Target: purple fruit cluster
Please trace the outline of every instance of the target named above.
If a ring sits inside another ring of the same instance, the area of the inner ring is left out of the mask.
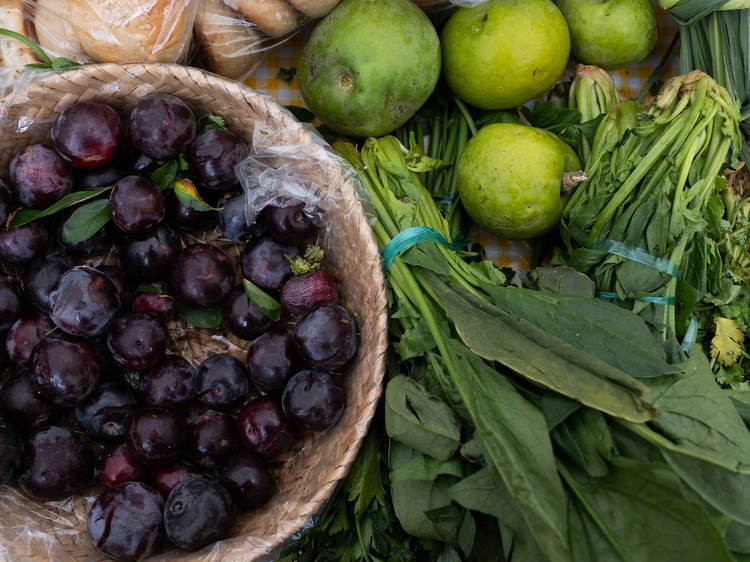
[[[136,560],[154,553],[165,536],[178,548],[198,549],[227,535],[237,511],[255,508],[270,500],[276,485],[271,459],[290,450],[300,435],[333,427],[345,409],[345,392],[338,374],[354,358],[359,343],[353,314],[340,305],[336,281],[322,268],[294,276],[290,263],[318,233],[313,221],[296,201],[265,209],[256,225],[245,225],[244,201],[234,169],[249,151],[233,133],[215,129],[199,132],[191,109],[176,97],[159,94],[140,99],[124,121],[114,109],[101,103],[80,103],[63,110],[51,130],[52,146],[32,145],[13,157],[7,184],[0,179],[0,371],[7,371],[0,392],[0,484],[15,481],[25,494],[44,502],[83,492],[95,481],[106,490],[91,505],[88,530],[95,547],[116,560]],[[11,229],[4,226],[18,206],[41,210],[79,189],[107,186],[112,221],[84,242],[63,242],[61,232],[73,209]],[[224,330],[247,342],[245,355],[217,354],[195,366],[172,350],[174,324],[181,309],[221,309]],[[162,191],[150,178],[155,170],[177,156],[188,164],[187,174],[211,209],[203,211],[183,203],[173,191]],[[244,244],[238,264],[211,244],[184,244],[179,233],[218,228],[226,239]],[[275,321],[250,300],[240,279],[247,279],[281,303],[281,317]],[[102,256],[117,256],[120,266],[100,265]]]

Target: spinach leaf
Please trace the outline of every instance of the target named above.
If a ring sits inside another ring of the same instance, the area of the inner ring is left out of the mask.
[[[596,296],[596,286],[592,279],[574,269],[564,266],[555,267],[540,267],[521,275],[523,286],[540,292],[561,295],[577,296],[592,299]]]
[[[459,459],[455,457],[443,462],[424,455],[420,455],[415,457],[409,462],[402,466],[397,470],[390,473],[390,481],[394,482],[406,480],[434,480],[441,475],[450,475],[459,478],[463,477],[463,471],[461,463]]]
[[[589,409],[582,409],[571,416],[553,430],[551,434],[554,445],[558,448],[589,475],[595,477],[605,476],[609,470],[605,459],[611,458],[613,443],[604,416],[599,412]]]

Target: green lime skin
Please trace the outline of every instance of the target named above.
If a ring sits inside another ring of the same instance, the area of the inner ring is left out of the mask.
[[[358,137],[381,136],[401,126],[422,106],[434,89],[440,74],[441,58],[439,39],[434,27],[425,14],[409,0],[344,0],[316,26],[299,59],[297,73],[300,92],[311,111],[337,133]]]

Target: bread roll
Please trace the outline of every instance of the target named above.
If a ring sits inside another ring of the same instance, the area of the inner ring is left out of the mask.
[[[195,24],[195,31],[201,47],[208,69],[218,74],[237,80],[245,78],[254,68],[262,55],[259,51],[262,38],[253,25],[244,21],[241,15],[224,4],[223,0],[203,0],[196,15]]]
[[[77,36],[73,25],[70,20],[69,0],[36,0],[34,14],[34,27],[39,44],[51,58],[64,57],[77,62],[86,62],[90,59],[86,55]]]
[[[71,19],[75,26],[76,33],[85,52],[95,60],[101,62],[124,62],[128,61],[159,62],[177,62],[185,55],[189,47],[198,0],[69,0]]]
[[[312,18],[319,18],[326,15],[341,2],[338,0],[288,0],[288,2],[301,12]]]
[[[227,5],[243,14],[249,21],[257,25],[260,30],[272,37],[280,37],[295,30],[299,22],[299,13],[284,0],[223,0]]]
[[[0,64],[7,67],[38,63],[39,60],[31,49],[16,39],[4,36],[0,36]],[[16,32],[26,37],[30,35],[25,21],[23,9],[23,0],[0,0],[0,27]]]

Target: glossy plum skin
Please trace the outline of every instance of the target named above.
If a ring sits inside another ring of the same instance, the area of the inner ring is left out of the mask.
[[[131,167],[122,154],[116,153],[112,160],[102,167],[90,169],[74,169],[74,190],[78,190],[102,187],[113,186],[120,179],[128,175]]]
[[[269,330],[273,326],[273,321],[262,312],[255,307],[248,297],[244,287],[240,285],[234,288],[223,302],[222,308],[224,324],[232,333],[241,338],[250,340]]]
[[[136,294],[132,304],[132,310],[135,312],[149,312],[160,316],[166,324],[176,317],[176,311],[174,299],[165,292],[165,284],[160,282],[155,282],[151,284],[158,289],[160,293],[140,292]]]
[[[187,436],[187,423],[183,416],[175,411],[162,408],[148,407],[136,411],[131,420],[128,432],[127,443],[137,456],[145,462],[161,462],[177,458],[183,451]]]
[[[283,412],[280,402],[276,397],[263,396],[251,400],[241,409],[238,420],[239,435],[241,443],[249,450],[267,457],[273,457],[288,450],[294,442],[294,434],[290,424]]]
[[[149,180],[141,176],[133,175],[121,179],[116,183],[110,194],[110,202],[113,221],[119,228],[128,233],[139,233],[151,229],[157,225],[164,219],[166,212],[165,200],[159,188]]]
[[[197,464],[208,469],[214,469],[239,446],[236,430],[236,420],[227,414],[209,411],[190,420],[190,436],[188,448],[188,457]]]
[[[0,333],[6,333],[16,321],[22,316],[24,307],[21,297],[21,292],[16,282],[9,276],[0,274]]]
[[[11,192],[6,183],[0,178],[0,226],[4,226],[9,216],[14,208]]]
[[[201,471],[182,461],[178,461],[171,464],[160,465],[153,470],[150,481],[152,486],[160,492],[162,496],[166,499],[174,488],[182,482],[190,478],[203,475]]]
[[[19,484],[23,492],[36,499],[43,501],[58,500],[82,491],[92,481],[94,470],[94,455],[80,436],[63,427],[51,426],[37,431],[27,440],[22,472],[19,478]]]
[[[223,538],[228,534],[234,519],[234,511],[230,494],[216,481],[203,476],[199,476],[187,480],[175,487],[165,502],[164,513],[164,524],[167,537],[181,549],[196,550]]]
[[[62,239],[62,233],[64,225],[73,212],[63,212],[59,216],[55,229],[55,242],[58,248],[66,255],[75,258],[85,258],[104,254],[111,248],[112,244],[105,227],[100,228],[97,232],[87,239],[79,242],[64,242]]]
[[[285,330],[280,332],[269,332],[262,335],[252,342],[248,350],[247,359],[247,365],[250,381],[264,392],[269,393],[281,392],[289,379],[300,368],[301,364],[294,347],[293,335]]]
[[[325,304],[334,304],[338,302],[339,296],[335,281],[326,270],[316,270],[305,274],[291,277],[284,285],[281,294],[281,303],[284,309],[294,316],[301,316]]]
[[[111,328],[122,307],[116,287],[106,276],[97,270],[86,266],[80,266],[69,270],[62,275],[49,300],[50,304],[49,313],[53,322],[64,331],[75,336],[90,337],[101,335]]]
[[[6,420],[0,419],[0,484],[6,484],[13,478],[20,468],[24,449],[24,443],[18,431]]]
[[[225,410],[242,401],[250,391],[250,386],[246,368],[239,360],[227,354],[216,354],[205,360],[197,370],[196,390],[199,401],[208,407],[220,410]]]
[[[22,431],[34,430],[42,426],[56,421],[60,413],[60,408],[45,400],[41,393],[32,381],[29,374],[25,373],[10,380],[0,389],[0,414],[11,422]]]
[[[41,221],[37,220],[24,225],[5,229],[0,224],[0,259],[16,265],[24,265],[45,253],[49,245],[49,233]]]
[[[125,272],[132,278],[141,282],[167,280],[174,259],[180,251],[180,245],[179,238],[174,229],[163,221],[155,230],[135,235],[126,236],[118,245],[119,255]]]
[[[49,338],[41,341],[33,350],[29,363],[33,365],[32,378],[46,399],[56,405],[66,407],[73,406],[83,401],[95,388],[99,378],[99,368],[92,348],[83,340],[71,340],[59,338]]]
[[[348,363],[354,356],[357,350],[357,327],[353,317],[345,308],[334,304],[328,304],[320,307],[305,315],[297,324],[294,330],[294,337],[296,348],[301,358],[312,366],[327,370],[339,369]]]
[[[37,209],[43,209],[51,205],[70,192],[73,187],[73,177],[72,170],[59,154],[50,148],[38,144],[29,146],[15,155],[10,164],[9,171],[11,186],[14,196],[22,206]]]
[[[98,271],[105,275],[112,283],[115,287],[120,300],[122,310],[126,310],[131,307],[134,297],[134,287],[132,282],[123,271],[122,269],[113,265],[102,265],[98,267]]]
[[[160,494],[148,485],[138,482],[129,482],[103,492],[95,501],[88,512],[87,523],[89,535],[95,547],[108,556],[120,561],[134,561],[151,555],[157,550],[162,539],[162,522],[164,502]]]
[[[102,166],[109,162],[115,154],[121,137],[122,127],[120,119],[115,110],[102,103],[81,102],[68,107],[59,114],[51,130],[51,137],[57,151],[75,167],[84,168],[94,168]]]
[[[182,203],[172,191],[166,197],[166,216],[168,221],[177,228],[190,231],[208,228],[216,223],[216,211],[210,210],[202,211],[194,209]]]
[[[246,224],[246,220],[244,212],[244,205],[245,197],[243,193],[229,198],[222,199],[216,206],[221,209],[217,214],[217,219],[218,225],[224,236],[229,239],[240,242],[244,242],[260,235],[266,227],[265,222],[260,222],[250,226]]]
[[[269,234],[280,244],[298,244],[308,239],[315,234],[316,226],[312,220],[304,211],[304,203],[299,203],[291,202],[288,206],[283,207],[271,205],[266,210],[266,219]]]
[[[336,384],[328,373],[312,370],[306,370],[298,373],[289,380],[282,396],[282,406],[285,414],[299,429],[313,431],[321,431],[335,425],[343,413],[346,402],[345,390]]]
[[[259,455],[246,451],[238,451],[231,455],[225,462],[220,471],[220,480],[222,484],[230,493],[237,504],[246,509],[251,509],[263,505],[272,497],[275,490],[275,480],[274,475],[266,459]]]
[[[117,319],[107,337],[107,345],[114,361],[121,369],[133,371],[141,371],[155,367],[164,357],[168,343],[168,332],[163,320],[159,317],[149,313],[127,313]]]
[[[232,289],[234,277],[233,267],[230,261],[222,251],[215,247],[207,244],[194,244],[182,250],[173,263],[170,280],[170,284],[176,298],[188,306],[195,308],[206,308],[220,304]]]
[[[30,368],[29,361],[33,349],[55,326],[48,317],[37,313],[33,313],[19,319],[11,328],[7,334],[6,343],[6,348],[9,358],[21,367]]]
[[[49,296],[63,274],[73,267],[72,263],[62,256],[51,254],[41,256],[30,263],[24,270],[22,281],[25,299],[38,310],[46,314],[49,309]]]
[[[81,427],[91,438],[101,441],[111,441],[125,438],[130,420],[138,404],[137,395],[125,381],[114,380],[101,381],[91,394],[78,404],[75,411],[76,419]]]
[[[135,455],[124,442],[119,444],[113,445],[103,451],[96,464],[95,471],[96,478],[105,488],[112,488],[126,482],[137,481],[142,481],[145,475],[145,471],[142,465]]]
[[[248,156],[248,148],[241,140],[230,132],[217,129],[211,129],[198,135],[191,145],[187,155],[190,169],[200,187],[210,190],[227,192],[239,187],[239,181],[235,172],[235,167]]]
[[[145,155],[156,160],[167,160],[186,150],[195,137],[196,133],[196,122],[192,112],[185,102],[174,96],[166,94],[152,94],[140,99],[131,111],[128,121],[128,125],[131,141],[135,148]]]
[[[266,291],[280,291],[285,283],[292,275],[290,264],[285,256],[296,257],[299,253],[297,246],[281,245],[268,237],[264,237],[251,244],[246,245],[241,255],[241,264],[243,273],[246,278]]]
[[[196,384],[197,376],[196,369],[180,356],[174,355],[167,355],[159,365],[143,373],[139,383],[139,392],[143,403],[150,406],[175,407],[186,405],[196,397]]]

